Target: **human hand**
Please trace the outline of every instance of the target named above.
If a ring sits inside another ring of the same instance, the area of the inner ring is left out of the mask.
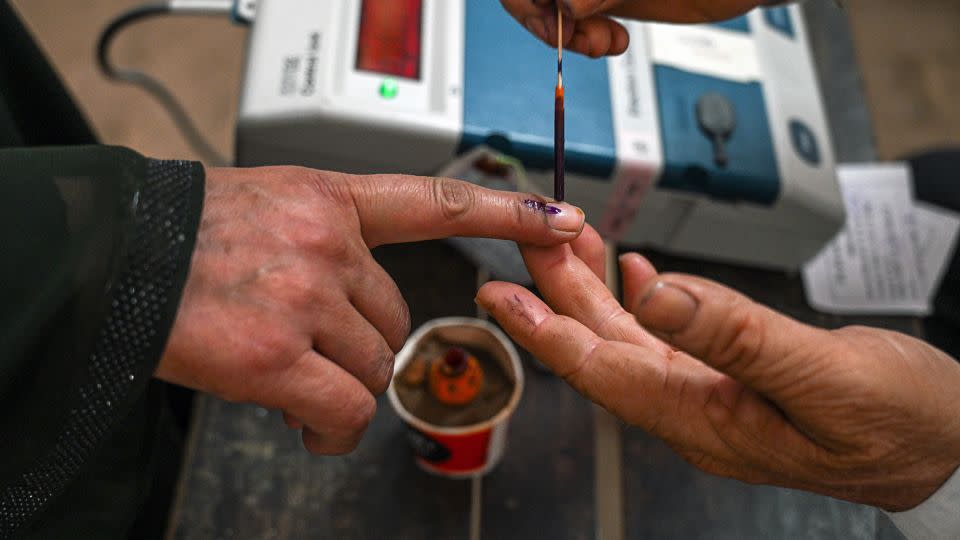
[[[571,241],[583,227],[583,212],[568,204],[554,204],[560,213],[548,213],[524,202],[530,195],[492,191],[454,180],[389,175],[357,176],[289,167],[250,169],[208,169],[204,205],[195,250],[180,307],[156,377],[231,400],[281,409],[290,427],[303,428],[304,447],[317,454],[337,454],[352,451],[375,412],[375,396],[388,388],[395,356],[409,333],[409,311],[396,285],[368,251],[377,245],[458,236],[485,236],[548,245]]]
[[[565,48],[593,57],[622,54],[626,49],[630,39],[626,31],[613,17],[680,23],[699,23],[724,20],[740,15],[760,5],[770,5],[784,2],[756,0],[563,0],[560,5],[564,13],[563,42]],[[557,0],[501,0],[502,4],[512,16],[532,33],[549,45],[555,47],[557,43]]]
[[[629,254],[621,257],[625,311],[596,276],[603,275],[602,243],[594,231],[587,229],[571,246],[523,248],[526,263],[549,306],[518,285],[490,282],[479,291],[478,300],[513,338],[583,394],[626,421],[662,439],[688,461],[704,471],[745,481],[802,489],[895,511],[913,508],[934,493],[960,465],[960,365],[944,353],[916,339],[892,332],[858,326],[829,331],[800,324],[716,283],[689,275],[659,274],[641,255]]]

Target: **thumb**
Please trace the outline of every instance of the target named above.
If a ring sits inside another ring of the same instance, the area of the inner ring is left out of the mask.
[[[492,190],[454,179],[395,175],[375,175],[350,178],[348,186],[358,213],[364,239],[370,247],[384,244],[410,242],[458,236],[497,238],[541,246],[549,246],[569,242],[577,237],[583,229],[585,218],[583,211],[570,204],[549,202],[538,196],[529,194]]]
[[[635,253],[621,257],[625,294],[625,304],[643,326],[669,343],[775,401],[787,400],[786,392],[817,369],[815,364],[824,346],[835,338],[826,331],[805,325],[754,302],[745,296],[709,280],[681,274],[658,274],[644,258]]]

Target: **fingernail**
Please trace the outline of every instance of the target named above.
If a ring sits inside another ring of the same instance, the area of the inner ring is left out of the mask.
[[[532,17],[532,16],[525,19],[524,24],[529,31],[542,40],[547,40],[547,33],[545,23],[543,19],[539,17]]]
[[[665,333],[673,333],[681,331],[689,325],[696,315],[699,305],[695,298],[683,289],[659,280],[641,299],[633,312],[639,323],[650,330]]]
[[[550,203],[530,199],[526,199],[523,203],[525,207],[542,214],[545,215],[547,224],[551,228],[558,231],[569,233],[579,233],[583,228],[585,219],[585,215],[581,209],[575,206],[565,203],[554,202]]]
[[[554,203],[546,206],[547,223],[552,229],[563,232],[578,233],[582,231],[585,219],[585,214],[580,208],[566,203]]]

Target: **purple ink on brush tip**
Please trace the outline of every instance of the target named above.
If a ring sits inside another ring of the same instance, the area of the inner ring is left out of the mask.
[[[532,210],[543,213],[553,215],[558,215],[562,213],[561,209],[543,202],[529,199],[523,201],[524,206]]]

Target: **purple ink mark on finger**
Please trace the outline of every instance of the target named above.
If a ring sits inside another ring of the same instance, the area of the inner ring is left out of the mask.
[[[558,215],[563,212],[560,208],[550,205],[544,202],[531,199],[523,200],[523,205],[528,208],[537,212],[552,215]]]
[[[529,209],[537,211],[544,212],[546,207],[546,203],[530,199],[523,200],[523,205]]]
[[[536,323],[533,318],[528,312],[524,302],[519,295],[515,294],[514,293],[512,302],[508,299],[509,309],[513,314],[522,319],[531,327],[537,327]]]

